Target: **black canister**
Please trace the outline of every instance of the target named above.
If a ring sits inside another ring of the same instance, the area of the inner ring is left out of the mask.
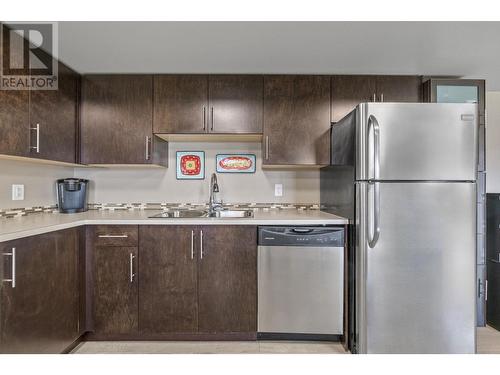
[[[87,211],[87,194],[88,180],[75,178],[58,179],[56,183],[58,208],[61,213],[74,213]]]

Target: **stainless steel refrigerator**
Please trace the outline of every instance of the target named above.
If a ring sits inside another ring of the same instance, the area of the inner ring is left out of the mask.
[[[331,127],[331,166],[321,169],[321,206],[323,210],[345,216],[350,219],[350,340],[351,351],[362,353],[475,353],[476,182],[478,125],[477,105],[473,104],[397,103],[363,103],[343,119]]]

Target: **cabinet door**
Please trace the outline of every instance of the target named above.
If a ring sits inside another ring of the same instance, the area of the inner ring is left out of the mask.
[[[30,92],[30,120],[32,129],[39,125],[39,150],[31,148],[30,157],[75,163],[76,159],[77,106],[78,74],[59,62],[58,67],[58,90],[34,90]],[[36,132],[32,130],[31,135],[32,146],[36,144]]]
[[[262,133],[263,115],[263,77],[259,75],[211,75],[209,78],[209,132],[214,133]]]
[[[411,102],[415,103],[422,102],[422,82],[420,76],[376,76],[377,94],[378,94],[377,101],[388,102]]]
[[[198,331],[197,275],[197,257],[195,243],[200,238],[195,226],[140,226],[140,248],[139,269],[141,273],[141,279],[139,289],[139,328],[141,333],[151,334],[174,333],[193,333]]]
[[[136,271],[137,257],[137,247],[103,246],[98,246],[94,248],[93,261],[93,310],[94,330],[97,335],[129,334],[137,332],[138,322],[138,276]]]
[[[227,332],[256,332],[257,326],[257,232],[256,226],[224,225],[214,225],[212,226],[202,226],[201,231],[198,276],[198,308],[199,312],[198,323],[199,331],[216,333]]]
[[[154,133],[167,133],[172,134],[195,133],[204,133],[208,131],[208,77],[205,75],[156,75],[154,79]]]
[[[330,117],[330,77],[326,76],[264,76],[264,141],[263,146],[264,154],[263,165],[325,165],[329,163],[329,141]]]
[[[0,154],[19,156],[30,156],[29,108],[29,91],[18,91],[0,90]]]
[[[30,152],[30,146],[29,142],[30,136],[29,127],[29,91],[25,90],[0,90],[0,154],[19,156],[29,156]],[[22,38],[19,34],[11,33],[5,28],[2,37],[5,38],[10,35],[10,38]],[[3,61],[8,61],[8,48],[2,48]],[[17,48],[11,49],[13,59],[20,59],[17,55],[19,52]],[[2,66],[2,70],[6,78],[11,71]],[[10,40],[17,44],[19,41]],[[4,28],[6,26],[1,24],[0,27]],[[21,73],[28,74],[27,71]]]
[[[376,96],[376,81],[373,76],[365,75],[340,75],[331,77],[331,118],[332,122],[337,122],[340,120],[350,112],[360,103],[374,101]]]
[[[82,84],[81,160],[86,164],[151,164],[151,158],[147,154],[151,147],[152,127],[152,77],[148,75],[89,75],[83,77]]]
[[[77,241],[77,230],[71,229],[26,238],[5,243],[1,245],[2,251],[1,276],[2,280],[15,278],[15,287],[12,282],[3,281],[1,288],[0,353],[60,353],[72,343],[78,336],[79,295],[77,266],[78,262]],[[13,253],[15,253],[15,262],[13,262]]]

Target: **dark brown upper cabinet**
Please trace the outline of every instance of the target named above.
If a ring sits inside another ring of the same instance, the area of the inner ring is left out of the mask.
[[[339,75],[337,76],[332,76],[331,86],[332,90],[331,118],[332,122],[337,122],[355,108],[359,103],[368,102],[422,102],[421,78],[418,76],[389,76],[355,75]]]
[[[212,133],[228,133],[232,134],[245,133],[262,133],[263,113],[263,77],[259,75],[211,75],[209,78],[209,104],[208,131]]]
[[[422,102],[423,98],[422,95],[422,80],[420,76],[399,76],[385,75],[376,77],[376,82],[378,97],[378,101],[385,102],[411,102],[415,103]]]
[[[0,286],[0,353],[61,353],[79,337],[79,316],[78,239],[78,228],[65,230],[24,238],[0,244],[0,250],[3,259],[0,265],[0,277],[3,281]]]
[[[198,253],[198,330],[205,333],[256,332],[257,328],[257,230],[256,226],[236,225],[211,225],[201,227],[199,242],[200,246]]]
[[[29,127],[29,91],[5,90],[0,90],[0,154],[16,156],[29,156],[30,148]],[[8,61],[8,48],[2,48],[3,61]],[[7,38],[10,33],[3,29],[2,36],[4,38],[3,43],[7,42]],[[12,33],[12,38],[21,38],[18,34]],[[10,72],[3,69],[3,72],[8,74]],[[18,49],[13,49],[14,54]],[[1,28],[6,26],[0,25]],[[29,74],[26,70],[25,74]],[[18,58],[18,55],[13,58]]]
[[[263,166],[281,165],[298,166],[310,166],[325,165],[329,163],[330,98],[330,76],[291,75],[264,76],[264,113]]]
[[[15,156],[21,156],[26,157],[30,156],[29,101],[29,91],[18,91],[0,90],[0,154]]]
[[[48,60],[58,64],[58,90],[0,90],[0,154],[27,157],[72,163],[76,163],[76,146],[79,74],[70,69],[47,54],[46,56]],[[21,38],[18,34],[10,33],[11,37]],[[27,75],[31,73],[27,68],[23,73]],[[7,49],[3,49],[5,59]],[[4,36],[10,34],[5,32]]]
[[[85,75],[82,80],[81,131],[81,162],[85,164],[146,164],[167,165],[167,143],[153,136],[153,79],[151,75]]]
[[[37,158],[72,163],[76,163],[77,126],[79,78],[78,74],[63,64],[58,63],[58,90],[34,90],[30,92],[30,126],[31,124],[30,141],[31,145],[29,156]]]
[[[154,133],[182,134],[195,133],[204,133],[208,131],[208,76],[204,75],[154,75]]]
[[[332,122],[337,122],[355,108],[359,103],[375,101],[376,99],[376,80],[371,76],[364,76],[341,75],[337,76],[332,76],[331,85],[332,94],[331,95],[332,103],[331,110]]]
[[[198,332],[198,311],[197,276],[199,231],[197,226],[179,226],[175,225],[161,226],[144,226],[139,227],[140,235],[140,248],[139,269],[142,270],[139,288],[139,329],[142,334],[193,333]]]
[[[262,134],[262,115],[263,95],[262,90],[263,78],[259,75],[158,75],[154,77],[154,132],[166,134],[204,134],[208,133],[221,134]]]

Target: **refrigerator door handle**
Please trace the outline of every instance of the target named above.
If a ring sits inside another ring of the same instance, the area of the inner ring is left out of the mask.
[[[374,248],[379,238],[380,230],[380,182],[369,182],[369,186],[373,186],[373,210],[367,210],[367,215],[370,216],[370,211],[373,212],[372,234],[372,238],[368,242],[369,248]],[[368,222],[371,220],[367,220]]]
[[[368,163],[367,163],[369,170],[370,176],[372,171],[371,167],[371,163],[373,163],[373,180],[378,180],[380,177],[380,127],[377,119],[374,115],[370,115],[368,119],[368,135],[370,135],[373,127],[373,156],[367,151],[368,159]]]

